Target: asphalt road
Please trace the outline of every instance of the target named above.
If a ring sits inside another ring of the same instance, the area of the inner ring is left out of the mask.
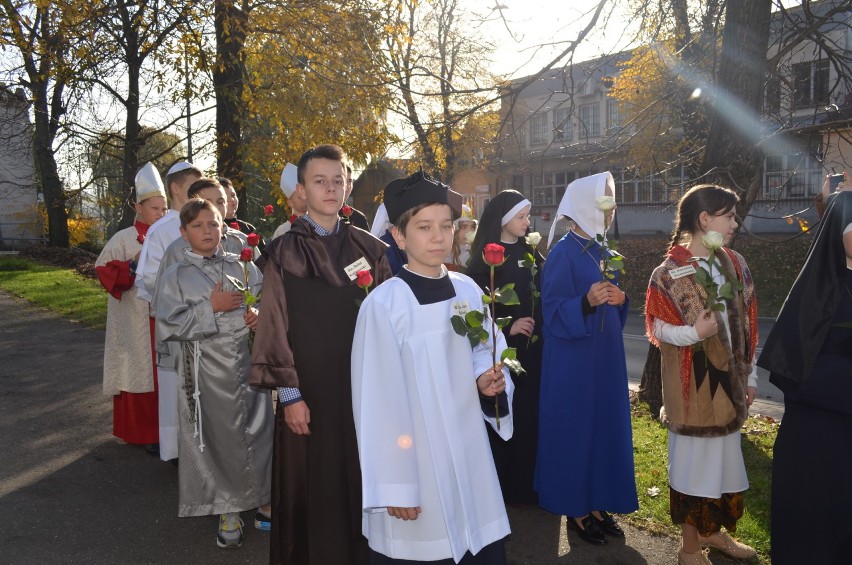
[[[182,518],[177,517],[177,468],[147,455],[141,447],[122,444],[111,435],[111,401],[101,394],[103,331],[88,330],[0,292],[0,428],[4,432],[0,436],[0,524],[0,564],[24,564],[263,563],[268,561],[268,535],[247,526],[244,546],[237,550],[221,550],[215,545],[216,517]],[[535,508],[509,509],[513,533],[507,544],[511,565],[631,565],[676,563],[677,540],[626,526],[627,540],[614,540],[603,549],[585,544],[572,532],[566,535],[564,518]],[[642,334],[639,316],[627,327],[631,374],[640,375],[647,345],[628,336]],[[731,563],[719,554],[713,554],[714,564]],[[253,513],[243,514],[248,526],[252,521]]]

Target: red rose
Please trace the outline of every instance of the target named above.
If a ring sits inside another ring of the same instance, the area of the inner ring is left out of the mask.
[[[298,217],[296,214],[292,214],[289,219],[289,221],[292,225],[298,218]]]
[[[240,256],[240,260],[246,262],[253,261],[253,251],[251,247],[246,247],[241,250]]]
[[[251,247],[255,247],[259,245],[260,241],[260,236],[256,233],[251,233],[247,235],[247,242]]]
[[[274,213],[274,209],[273,205],[269,204],[264,207],[264,215],[267,216],[271,215]]]
[[[501,245],[494,243],[486,244],[483,251],[483,259],[486,264],[490,266],[500,266],[505,260],[505,248]]]
[[[137,242],[143,245],[146,238],[146,235],[144,234],[138,234],[137,238]]]
[[[349,218],[352,214],[353,210],[349,205],[345,205],[341,208],[341,212],[345,218]]]
[[[236,222],[230,222],[229,225],[229,227],[235,230],[239,230],[239,224]]]
[[[373,283],[373,278],[369,270],[361,270],[356,273],[356,285],[362,288],[366,291]]]

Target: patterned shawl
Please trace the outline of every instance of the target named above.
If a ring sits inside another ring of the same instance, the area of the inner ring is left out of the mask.
[[[751,274],[743,257],[734,251],[724,248],[724,253],[716,253],[716,259],[723,273],[733,273],[744,287],[734,300],[726,301],[731,337],[730,341],[722,330],[715,336],[704,341],[709,345],[707,355],[720,354],[724,364],[728,374],[728,381],[733,389],[731,401],[737,416],[733,421],[720,425],[703,422],[685,424],[689,420],[690,390],[696,387],[694,369],[694,347],[678,347],[679,375],[663,375],[664,382],[670,382],[679,377],[684,411],[682,423],[678,416],[667,409],[667,416],[676,420],[668,424],[672,431],[686,435],[724,435],[738,429],[747,414],[745,403],[745,384],[750,373],[758,337],[757,324],[757,306]],[[681,246],[674,246],[663,263],[652,274],[646,298],[646,332],[650,340],[659,347],[674,347],[659,343],[653,332],[655,318],[676,326],[693,325],[705,307],[706,292],[691,274],[672,277],[672,272],[689,265],[698,268],[689,251]]]

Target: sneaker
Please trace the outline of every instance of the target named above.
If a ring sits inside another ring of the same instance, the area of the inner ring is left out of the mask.
[[[267,532],[271,530],[271,516],[264,514],[259,508],[255,515],[254,527],[259,530]]]
[[[220,514],[217,542],[218,547],[223,548],[239,548],[243,542],[243,536],[242,529],[244,524],[238,513],[233,513]]]
[[[756,556],[756,550],[749,546],[733,539],[730,535],[725,532],[719,531],[708,537],[699,536],[699,542],[702,547],[711,547],[717,549],[730,556],[739,559],[749,559]]]

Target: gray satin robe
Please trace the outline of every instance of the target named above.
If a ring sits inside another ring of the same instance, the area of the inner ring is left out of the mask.
[[[194,516],[243,511],[265,504],[270,500],[273,419],[269,394],[248,386],[249,356],[248,339],[249,331],[244,322],[244,308],[213,314],[209,296],[216,282],[223,281],[223,290],[235,290],[226,275],[245,281],[243,266],[236,255],[220,252],[208,260],[187,252],[179,262],[169,267],[158,281],[156,300],[157,335],[160,340],[181,342],[179,413],[179,516]],[[253,264],[249,264],[249,283],[255,296],[261,288],[262,275]]]

